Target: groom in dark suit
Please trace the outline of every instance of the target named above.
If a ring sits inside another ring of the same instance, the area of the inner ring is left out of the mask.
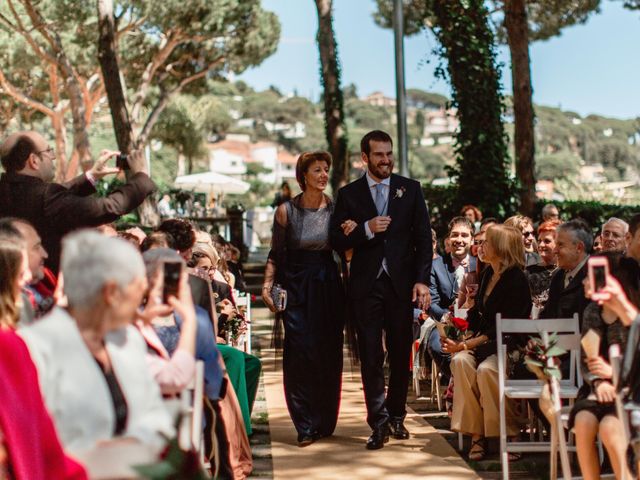
[[[382,448],[391,434],[398,439],[405,439],[410,436],[403,423],[406,412],[405,406],[410,373],[409,368],[413,334],[412,330],[413,302],[421,309],[426,309],[430,302],[428,285],[432,258],[431,231],[427,207],[418,181],[392,174],[394,163],[391,138],[386,132],[372,131],[365,135],[361,142],[361,157],[368,170],[364,176],[340,189],[331,222],[331,240],[333,248],[339,252],[353,250],[350,267],[348,294],[356,325],[363,383],[367,410],[367,421],[373,431],[365,446],[371,450]],[[388,355],[390,374],[388,391],[385,399],[383,331]]]

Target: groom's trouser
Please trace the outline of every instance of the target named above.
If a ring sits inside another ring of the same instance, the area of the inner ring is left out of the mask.
[[[410,298],[400,298],[394,289],[391,280],[384,271],[375,281],[371,293],[367,297],[353,301],[353,309],[356,323],[362,378],[367,409],[367,421],[371,428],[379,427],[388,421],[390,417],[401,419],[406,415],[406,400],[410,374],[410,359],[413,336],[412,327],[412,307]],[[388,391],[385,399],[384,354],[383,344],[383,329],[385,333],[385,344],[387,349],[390,374]]]

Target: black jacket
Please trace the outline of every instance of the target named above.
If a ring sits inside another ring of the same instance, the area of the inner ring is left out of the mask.
[[[33,225],[42,239],[43,245],[49,255],[46,264],[54,273],[58,273],[62,237],[73,230],[85,227],[94,227],[114,221],[122,215],[128,213],[141,204],[148,195],[154,191],[155,185],[145,173],[136,173],[123,185],[119,187],[103,198],[92,195],[96,190],[84,174],[65,184],[47,183],[36,177],[5,172],[0,178],[0,217],[10,216],[25,219]]]
[[[583,267],[571,281],[565,290],[564,285],[566,271],[559,269],[552,278],[549,289],[549,296],[544,308],[540,313],[539,318],[545,319],[564,318],[571,318],[576,313],[578,314],[580,323],[582,325],[583,314],[586,307],[590,302],[585,296],[584,292],[583,281],[587,274],[587,262]]]
[[[348,292],[351,299],[360,299],[368,295],[378,274],[383,258],[386,258],[388,270],[396,293],[403,298],[409,297],[414,283],[429,284],[432,256],[431,230],[427,208],[419,182],[397,175],[391,175],[387,214],[392,218],[388,231],[376,234],[370,241],[366,236],[364,223],[378,215],[365,174],[364,176],[340,189],[332,217],[330,234],[332,247],[340,253],[353,248],[353,255],[351,260]],[[358,224],[356,229],[346,237],[340,225],[347,219],[351,219]]]
[[[488,284],[493,275],[493,269],[489,266],[482,274],[479,287],[474,306],[468,313],[469,328],[478,336],[485,334],[488,338],[488,342],[476,347],[476,358],[478,364],[489,356],[497,352],[497,327],[496,318],[497,314],[501,314],[502,318],[513,319],[525,319],[530,317],[532,305],[531,296],[528,281],[524,272],[519,267],[512,267],[504,271],[486,300],[484,299]]]

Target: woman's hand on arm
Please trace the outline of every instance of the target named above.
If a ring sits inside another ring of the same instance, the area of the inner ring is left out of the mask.
[[[463,342],[458,342],[448,338],[441,339],[442,348],[442,352],[451,354],[464,350]]]
[[[616,396],[616,392],[615,388],[612,384],[607,381],[601,381],[596,384],[595,390],[597,401],[600,403],[611,403],[615,401]]]
[[[601,379],[611,379],[613,374],[612,368],[610,364],[605,361],[601,356],[585,359],[590,373],[596,376]]]
[[[342,229],[345,236],[347,236],[356,229],[358,225],[355,221],[349,219],[347,220],[346,220],[340,225]]]

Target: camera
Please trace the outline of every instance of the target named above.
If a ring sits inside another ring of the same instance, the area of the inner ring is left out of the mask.
[[[116,167],[121,170],[129,170],[130,168],[128,160],[128,155],[126,154],[118,154],[116,158]]]

